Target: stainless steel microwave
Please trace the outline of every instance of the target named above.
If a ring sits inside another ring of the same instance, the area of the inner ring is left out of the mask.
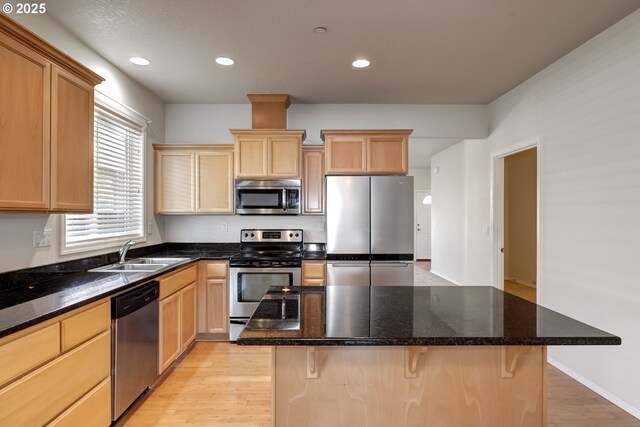
[[[237,179],[235,183],[236,214],[253,215],[296,215],[301,213],[301,180],[297,179],[269,180],[241,180]]]

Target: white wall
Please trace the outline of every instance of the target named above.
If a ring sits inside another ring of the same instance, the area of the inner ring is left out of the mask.
[[[13,15],[12,17],[46,40],[102,76],[106,81],[97,86],[97,90],[150,118],[154,122],[148,127],[147,170],[147,197],[146,210],[147,222],[151,224],[152,233],[145,244],[161,243],[162,218],[159,225],[153,214],[153,182],[152,168],[153,162],[151,144],[164,142],[164,104],[160,99],[145,88],[132,80],[73,36],[55,21],[47,15]],[[63,215],[31,214],[1,214],[0,219],[0,271],[7,271],[55,262],[107,252],[112,252],[114,249],[63,256],[59,256],[59,225]],[[53,229],[53,246],[44,248],[33,248],[33,231],[41,231],[46,228]]]
[[[463,141],[433,156],[431,160],[432,179],[431,177],[432,209],[431,213],[432,257],[431,271],[455,283],[464,284],[465,222],[465,145]]]
[[[322,243],[326,241],[325,232],[325,217],[313,215],[289,216],[253,216],[231,215],[229,216],[167,216],[166,223],[165,241],[174,242],[240,242],[240,229],[261,228],[298,228],[304,230],[303,238],[305,242]],[[228,231],[223,231],[222,226],[227,223]]]
[[[491,133],[489,141],[493,151],[536,136],[542,139],[537,159],[542,162],[540,204],[541,279],[539,284],[541,304],[622,337],[622,347],[551,347],[548,355],[635,415],[640,418],[640,334],[640,283],[637,265],[640,243],[640,10],[632,14],[491,104]]]
[[[432,219],[432,272],[460,285],[487,285],[490,281],[490,239],[487,232],[489,224],[489,191],[488,144],[482,140],[465,140],[444,151],[433,156],[431,161]]]
[[[413,176],[414,178],[414,191],[423,190],[431,190],[431,168],[409,168],[408,175]]]

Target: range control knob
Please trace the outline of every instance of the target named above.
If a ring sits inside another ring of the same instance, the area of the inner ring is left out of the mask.
[[[293,233],[289,233],[289,236],[290,238],[293,237]]]
[[[254,237],[255,236],[254,233],[251,233],[251,237]]]
[[[248,237],[248,233],[244,233],[244,237]]]
[[[299,233],[295,233],[295,237],[299,237]]]

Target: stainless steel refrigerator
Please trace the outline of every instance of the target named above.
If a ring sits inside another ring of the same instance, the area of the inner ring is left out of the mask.
[[[414,211],[413,176],[327,176],[326,180],[327,266],[327,285],[398,286],[413,285]]]

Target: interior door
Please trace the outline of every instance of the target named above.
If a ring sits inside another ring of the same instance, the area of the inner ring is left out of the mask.
[[[416,260],[431,260],[431,192],[429,191],[417,190],[415,194],[416,224]]]

